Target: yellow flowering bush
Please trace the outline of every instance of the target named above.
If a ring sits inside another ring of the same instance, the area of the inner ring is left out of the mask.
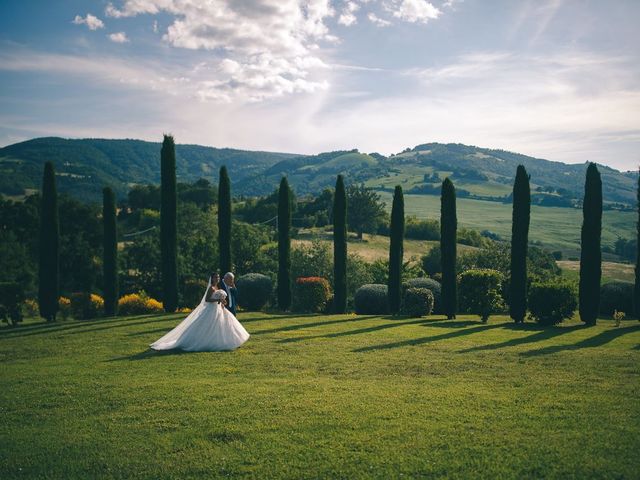
[[[67,320],[69,317],[71,313],[71,301],[69,298],[60,296],[58,301],[59,305],[59,312],[63,320]]]
[[[78,293],[73,293],[70,297],[70,312],[73,317],[77,319],[90,319],[101,315],[104,310],[104,299],[100,296],[96,294]]]
[[[125,295],[118,300],[118,309],[120,315],[137,315],[153,313],[160,313],[163,311],[163,307],[162,303],[150,297],[143,291],[137,293]]]
[[[39,314],[39,307],[37,301],[33,299],[28,299],[24,301],[24,305],[23,307],[25,316],[28,317],[37,317]]]

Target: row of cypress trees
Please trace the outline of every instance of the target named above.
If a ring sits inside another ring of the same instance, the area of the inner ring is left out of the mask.
[[[598,314],[601,267],[602,183],[596,164],[590,164],[586,174],[581,237],[581,252],[579,298],[579,311],[581,319],[589,325],[594,324]],[[44,167],[40,230],[38,302],[41,316],[48,321],[55,320],[58,309],[59,275],[59,226],[55,174],[52,162],[47,162]],[[172,137],[165,134],[161,154],[161,241],[163,288],[163,302],[167,312],[174,312],[178,304],[175,145]],[[527,275],[526,259],[530,218],[530,195],[529,176],[521,164],[517,169],[513,192],[511,256],[510,315],[516,322],[523,322],[527,309],[526,301]],[[441,196],[442,309],[449,319],[455,318],[457,309],[456,274],[457,217],[455,187],[447,177],[443,182]],[[337,177],[333,208],[334,244],[334,312],[345,313],[347,304],[347,202],[343,175]],[[117,313],[118,286],[117,265],[117,228],[115,195],[109,187],[103,190],[104,259],[103,263],[105,314],[112,315]],[[279,191],[278,220],[278,245],[279,259],[277,299],[279,308],[286,310],[291,306],[291,263],[290,259],[291,195],[287,178],[282,178]],[[399,312],[401,299],[404,225],[404,201],[402,187],[396,186],[394,193],[391,217],[391,232],[389,256],[389,305],[392,313]],[[227,169],[223,166],[220,170],[218,208],[220,267],[225,272],[231,270],[231,189]],[[636,317],[640,303],[640,257],[636,262],[636,274],[634,296]],[[638,210],[637,236],[640,242],[640,210]],[[640,176],[638,182],[638,203],[640,206]]]

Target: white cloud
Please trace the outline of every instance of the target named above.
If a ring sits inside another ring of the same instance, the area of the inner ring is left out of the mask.
[[[392,13],[393,16],[402,20],[412,23],[426,23],[430,20],[437,19],[442,12],[431,3],[425,0],[392,0],[390,4],[385,4],[385,8]]]
[[[338,23],[347,26],[351,26],[357,23],[357,18],[354,13],[359,10],[360,6],[356,2],[352,1],[345,2],[345,4],[341,14],[338,19]]]
[[[125,43],[129,42],[129,40],[125,32],[116,32],[118,33],[113,33],[108,35],[108,37],[112,42],[117,43]]]
[[[154,33],[158,33],[159,31],[159,27],[158,22],[156,19],[153,23],[153,27],[152,28]]]
[[[104,28],[104,23],[97,17],[91,14],[87,14],[84,18],[77,14],[72,22],[73,24],[80,25],[84,24],[91,30],[95,30]]]
[[[391,25],[391,22],[383,19],[379,17],[374,13],[370,12],[367,17],[371,23],[372,22],[375,25],[379,27],[386,27]]]
[[[208,78],[202,81],[198,96],[203,99],[222,100],[244,97],[252,101],[299,92],[310,92],[327,88],[327,80],[323,78],[311,78],[325,64],[317,53],[319,49],[318,42],[333,42],[337,40],[330,32],[324,20],[335,15],[329,0],[246,0],[241,2],[228,0],[124,0],[119,8],[110,3],[105,10],[107,15],[116,18],[164,12],[174,17],[162,39],[171,46],[185,49],[212,51]],[[346,11],[355,11],[359,6],[353,2],[347,2]],[[224,68],[233,62],[239,66],[234,72]],[[301,58],[308,58],[309,62],[301,62]]]

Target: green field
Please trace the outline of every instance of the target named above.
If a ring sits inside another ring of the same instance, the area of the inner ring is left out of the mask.
[[[640,322],[625,321],[617,328],[607,320],[590,329],[575,323],[543,330],[530,323],[519,327],[498,316],[485,325],[468,315],[449,322],[440,317],[418,319],[360,316],[300,316],[253,313],[239,316],[252,336],[248,343],[234,353],[152,353],[146,346],[180,321],[179,314],[25,326],[0,329],[1,389],[0,478],[401,478],[639,478],[640,472]]]
[[[582,211],[577,209],[554,207],[543,207],[533,205],[531,211],[531,218],[529,239],[533,242],[540,242],[549,249],[561,250],[568,255],[575,255],[579,250],[582,219]],[[511,204],[459,198],[457,202],[458,221],[460,226],[482,231],[488,230],[510,239],[512,208]],[[602,244],[612,246],[618,237],[634,238],[637,220],[637,214],[633,212],[605,211],[603,217]],[[419,218],[440,218],[440,197],[431,195],[405,195],[405,211],[407,215],[413,215]],[[389,192],[380,192],[388,210],[391,208],[392,196]]]

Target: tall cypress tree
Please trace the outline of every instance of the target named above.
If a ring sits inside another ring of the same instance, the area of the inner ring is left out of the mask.
[[[39,242],[39,282],[38,299],[40,315],[48,321],[55,321],[58,310],[59,286],[59,227],[58,204],[54,168],[52,162],[46,162],[44,168],[40,217]]]
[[[333,208],[333,231],[334,253],[334,288],[333,309],[335,313],[345,313],[347,306],[347,201],[343,175],[338,175],[335,188]]]
[[[402,187],[398,185],[395,188],[392,206],[390,225],[389,273],[388,276],[388,294],[389,308],[391,313],[396,313],[400,311],[401,303],[402,268],[403,262],[403,244],[405,228],[404,207],[404,201]]]
[[[586,171],[585,190],[583,204],[583,223],[581,233],[581,247],[579,293],[579,311],[581,320],[589,325],[595,325],[599,309],[601,273],[601,235],[602,213],[602,183],[597,167],[594,163],[590,163]]]
[[[291,225],[291,198],[290,189],[286,177],[283,177],[280,184],[278,200],[278,216],[277,220],[278,230],[278,276],[277,291],[278,305],[281,310],[287,310],[291,304],[291,259],[290,255],[291,243],[290,233]]]
[[[232,270],[231,247],[231,189],[230,180],[228,175],[226,166],[221,166],[219,176],[218,201],[218,223],[219,257],[219,267],[222,275]]]
[[[510,304],[510,316],[517,323],[523,322],[526,314],[527,306],[526,300],[527,294],[527,264],[528,235],[530,220],[530,190],[529,179],[524,165],[518,165],[513,190],[512,235],[511,239],[510,290],[509,296]]]
[[[440,242],[441,254],[442,278],[441,296],[442,312],[447,315],[448,320],[456,318],[457,304],[456,266],[457,234],[456,198],[455,187],[448,177],[442,182],[441,201],[441,238]]]
[[[173,137],[165,134],[161,151],[161,198],[160,225],[163,299],[164,310],[169,313],[174,312],[178,305],[177,243],[177,206],[175,146]]]
[[[634,299],[634,309],[636,318],[640,319],[640,170],[639,173],[637,189],[637,206],[638,212],[637,233],[636,256],[635,276]]]
[[[116,315],[117,311],[118,292],[117,253],[117,231],[115,195],[111,188],[105,187],[103,190],[103,267],[104,289],[104,311],[107,316],[111,316]]]

